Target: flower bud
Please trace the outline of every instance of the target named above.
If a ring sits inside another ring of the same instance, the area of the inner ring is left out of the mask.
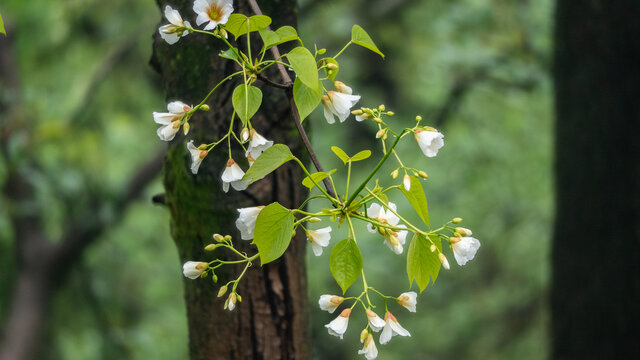
[[[225,241],[230,242],[232,239],[233,238],[229,235],[225,235],[224,238]]]
[[[354,115],[362,115],[364,113],[361,109],[357,109],[350,112]]]
[[[212,281],[215,283],[217,283],[218,279],[218,276],[216,274],[212,273]]]
[[[404,188],[406,191],[410,191],[411,185],[411,177],[407,174],[406,173],[403,179],[403,184]]]
[[[190,126],[188,122],[185,122],[183,125],[183,131],[184,135],[187,135],[190,129]]]
[[[328,70],[327,71],[328,76],[329,75],[333,75],[334,71],[330,69]]]
[[[455,230],[457,232],[463,236],[470,236],[472,235],[472,231],[466,228],[460,227],[456,227]]]
[[[321,55],[325,53],[326,53],[326,49],[324,48],[320,49],[317,51],[317,54]]]
[[[433,243],[430,247],[430,251],[433,252],[435,252],[437,248],[435,244],[434,246]]]
[[[205,111],[209,111],[210,109],[209,105],[205,104],[204,104],[200,106],[199,109]]]
[[[450,237],[449,240],[450,243],[453,244],[454,244],[462,240],[460,237]]]
[[[392,178],[395,179],[398,177],[399,173],[398,169],[394,170],[391,174]]]
[[[222,297],[226,293],[228,288],[226,287],[228,286],[224,285],[219,289],[217,297]]]
[[[452,219],[452,223],[457,224],[463,221],[463,219],[459,217],[455,217],[457,218]]]
[[[396,114],[392,111],[389,111],[385,114],[389,116],[393,116]]]
[[[416,117],[416,121],[422,121],[422,117],[419,115],[417,116]]]
[[[216,242],[223,242],[224,240],[224,236],[223,236],[219,234],[215,234],[214,233],[213,238]]]
[[[321,221],[321,219],[317,217],[313,217],[309,219],[308,222],[312,223],[316,223]]]
[[[450,266],[448,261],[446,257],[443,253],[439,253],[438,256],[441,263],[444,268],[448,270],[450,269]]]
[[[172,127],[175,129],[179,129],[181,124],[180,125],[180,121],[177,120],[172,122]]]
[[[429,178],[428,177],[428,174],[424,171],[420,171],[419,170],[418,175],[421,177],[425,179]]]
[[[249,139],[250,132],[249,131],[246,127],[242,129],[240,136],[241,141],[244,142],[248,141]]]
[[[237,300],[238,302],[242,302],[242,299],[240,295],[238,294],[236,294]]]
[[[384,136],[387,130],[385,129],[380,129],[376,134],[376,138],[380,138]]]
[[[373,119],[376,123],[380,123],[378,124],[382,123],[382,119],[378,117],[376,117]]]
[[[215,244],[207,244],[209,245],[205,246],[204,250],[207,251],[211,251],[215,249],[216,249],[217,245]]]
[[[363,329],[360,335],[360,339],[361,343],[365,343],[363,342],[369,337],[369,333],[367,329]]]
[[[385,111],[386,108],[384,104],[380,104],[382,105],[379,105],[378,110],[382,112]]]
[[[339,68],[338,67],[335,63],[327,63],[326,67],[331,70],[335,70]]]

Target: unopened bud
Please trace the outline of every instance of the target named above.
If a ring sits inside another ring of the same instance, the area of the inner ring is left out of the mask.
[[[221,297],[226,293],[228,288],[226,287],[228,286],[224,285],[219,289],[217,297]]]
[[[460,237],[450,237],[449,240],[451,244],[454,244],[462,240]]]
[[[361,343],[365,343],[363,342],[369,337],[369,333],[367,329],[363,329],[360,335],[360,339]]]
[[[378,117],[375,117],[373,120],[377,123],[382,123],[382,119]]]
[[[241,138],[242,142],[245,142],[250,139],[249,138],[250,133],[248,128],[244,127],[246,128],[243,128],[240,135],[240,140]]]
[[[433,243],[430,247],[430,251],[433,252],[435,252],[437,248],[435,244],[434,246]]]
[[[393,116],[396,114],[392,111],[389,111],[385,114],[389,116]]]
[[[238,294],[236,295],[237,299],[238,302],[242,302],[242,297]]]
[[[202,144],[197,148],[200,150],[205,150],[207,149],[207,145],[206,144]]]
[[[205,111],[209,111],[210,109],[209,105],[205,104],[204,104],[200,106],[199,109]]]
[[[203,159],[207,156],[208,152],[207,150],[201,150],[199,154],[199,158],[202,159]]]
[[[215,283],[217,283],[218,279],[218,276],[216,274],[212,274],[212,281]]]
[[[321,219],[317,217],[313,217],[308,220],[311,223],[316,223],[321,221]]]
[[[459,217],[455,217],[457,218],[452,219],[452,223],[457,224],[463,221],[463,219]]]
[[[225,241],[230,242],[232,239],[231,235],[225,235],[224,238]]]
[[[219,234],[215,234],[214,233],[213,238],[216,242],[223,242],[224,240],[224,236],[223,236]]]
[[[326,67],[331,70],[335,70],[339,67],[334,63],[327,63]]]
[[[180,121],[173,121],[172,126],[175,129],[179,129],[181,124],[180,125]]]
[[[457,232],[463,236],[470,236],[472,235],[472,231],[466,228],[460,227],[456,227],[455,230]]]
[[[386,108],[385,105],[381,104],[380,106],[379,104],[378,110],[382,112],[383,110],[384,112]]]
[[[398,177],[399,173],[398,169],[394,170],[391,174],[392,178],[395,179]]]
[[[354,115],[362,115],[363,113],[364,112],[360,109],[357,109],[350,112]]]
[[[317,51],[317,54],[321,55],[325,53],[326,53],[326,49],[324,48],[320,49]]]
[[[416,121],[422,121],[422,117],[419,115],[417,116],[416,117]]]
[[[428,177],[428,174],[424,171],[420,171],[419,170],[418,175],[421,177],[425,179],[429,178]]]
[[[411,177],[407,174],[406,173],[403,179],[403,184],[404,188],[406,191],[410,191],[411,185]]]
[[[384,136],[387,130],[385,129],[380,129],[376,134],[376,138],[380,138]]]
[[[335,72],[333,70],[329,69],[328,71],[327,69],[327,74],[330,75],[331,75]]]
[[[209,245],[205,246],[204,250],[207,251],[211,251],[215,249],[216,249],[217,245],[215,244],[207,244]]]
[[[439,253],[438,256],[441,263],[444,268],[448,270],[450,269],[450,266],[448,261],[446,257],[443,253]]]
[[[188,122],[185,122],[183,125],[183,131],[184,135],[187,135],[190,129],[190,126]]]
[[[388,136],[388,133],[385,132],[385,133],[382,137],[383,140],[387,140]]]

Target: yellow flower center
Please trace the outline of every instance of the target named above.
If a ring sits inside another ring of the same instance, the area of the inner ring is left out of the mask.
[[[222,15],[222,9],[217,6],[216,4],[211,4],[211,5],[207,11],[207,14],[211,20],[218,22],[221,19]]]

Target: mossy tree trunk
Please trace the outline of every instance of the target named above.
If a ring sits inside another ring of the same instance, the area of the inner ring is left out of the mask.
[[[243,267],[223,267],[217,284],[213,284],[210,278],[184,281],[189,333],[190,359],[304,359],[309,357],[306,301],[305,238],[299,231],[285,255],[281,259],[262,267],[258,261],[250,268],[237,289],[243,300],[233,312],[223,310],[224,297],[216,298],[219,286],[236,277]],[[171,231],[182,262],[189,260],[210,260],[215,257],[228,257],[228,252],[205,253],[202,248],[212,241],[212,233],[230,234],[241,250],[254,255],[256,247],[241,239],[235,224],[238,208],[268,204],[277,201],[290,208],[299,206],[306,195],[301,188],[302,173],[294,166],[284,166],[243,192],[235,192],[232,188],[227,195],[222,190],[220,176],[227,160],[226,143],[212,151],[205,159],[197,175],[192,175],[189,169],[190,159],[185,145],[189,138],[197,144],[216,140],[226,133],[232,112],[231,95],[237,83],[228,82],[219,88],[209,101],[210,111],[196,113],[191,121],[191,130],[186,139],[181,133],[170,143],[164,171],[165,201],[171,215]],[[172,46],[167,44],[155,33],[151,65],[161,74],[168,101],[178,100],[197,105],[217,82],[238,69],[236,65],[216,55],[225,47],[223,42],[202,34],[190,34]],[[293,123],[285,94],[281,89],[273,89],[258,83],[264,94],[263,105],[252,121],[253,126],[266,137],[289,146],[295,155],[304,155],[304,150]],[[296,24],[296,3],[292,0],[259,1],[263,12],[273,18],[273,27]],[[170,4],[195,26],[195,15],[192,0],[172,0]],[[234,1],[235,12],[252,15],[246,1]],[[240,149],[234,148],[233,157],[245,170],[248,166]],[[275,67],[269,75],[273,80],[281,81]],[[169,2],[158,0],[161,11]],[[257,37],[251,44],[261,44]]]
[[[582,1],[557,0],[555,37],[556,177],[557,205],[552,259],[553,277],[551,303],[553,340],[551,355],[552,359],[640,359],[640,214],[640,142],[637,137],[640,119],[640,2],[628,0],[615,1],[605,0]]]

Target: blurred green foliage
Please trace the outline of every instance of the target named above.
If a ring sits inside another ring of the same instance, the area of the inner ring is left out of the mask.
[[[306,0],[300,2],[300,33],[308,45],[314,41],[334,55],[348,39],[354,22],[367,29],[387,59],[355,46],[340,57],[340,78],[364,98],[359,105],[372,107],[382,103],[397,114],[390,122],[401,128],[419,114],[445,134],[445,146],[436,158],[426,159],[410,138],[399,146],[403,157],[427,171],[430,178],[424,182],[433,226],[459,215],[482,243],[476,258],[463,268],[453,265],[420,295],[416,315],[394,305],[390,309],[412,334],[412,338],[394,338],[387,346],[378,346],[382,359],[543,359],[547,353],[547,309],[549,229],[551,218],[551,118],[549,60],[551,1],[428,0],[370,1]],[[152,155],[159,144],[150,112],[163,110],[165,103],[155,74],[148,66],[152,37],[161,15],[154,1],[40,0],[6,0],[0,7],[14,47],[21,86],[20,95],[0,90],[0,96],[21,98],[40,170],[32,170],[39,206],[45,216],[47,233],[59,237],[66,214],[81,211],[90,194],[113,195],[121,188],[132,171]],[[130,207],[124,219],[93,245],[55,300],[48,326],[45,359],[181,359],[187,357],[186,317],[182,298],[180,265],[169,235],[168,212],[145,201]],[[316,359],[355,358],[364,315],[356,311],[344,341],[329,336],[323,326],[335,317],[314,307],[320,294],[341,292],[328,271],[329,251],[317,258],[310,253],[308,261],[313,342]],[[368,149],[380,152],[372,123],[359,124],[350,118],[343,124],[327,125],[318,109],[311,117],[314,141],[325,169],[341,168],[343,163],[328,150],[337,143],[349,154]],[[362,227],[364,265],[370,284],[393,296],[407,290],[404,255],[396,256]],[[14,240],[5,213],[0,214],[0,317],[5,318],[12,281],[18,271],[13,258]],[[364,178],[364,169],[378,161],[373,157],[354,166],[354,179]],[[163,191],[158,180],[147,192],[146,198]],[[409,206],[398,192],[390,198],[402,207]],[[380,173],[391,184],[390,165]],[[334,229],[332,244],[340,240],[341,229]],[[6,178],[5,165],[0,163],[0,182]],[[107,208],[100,216],[111,217]]]

